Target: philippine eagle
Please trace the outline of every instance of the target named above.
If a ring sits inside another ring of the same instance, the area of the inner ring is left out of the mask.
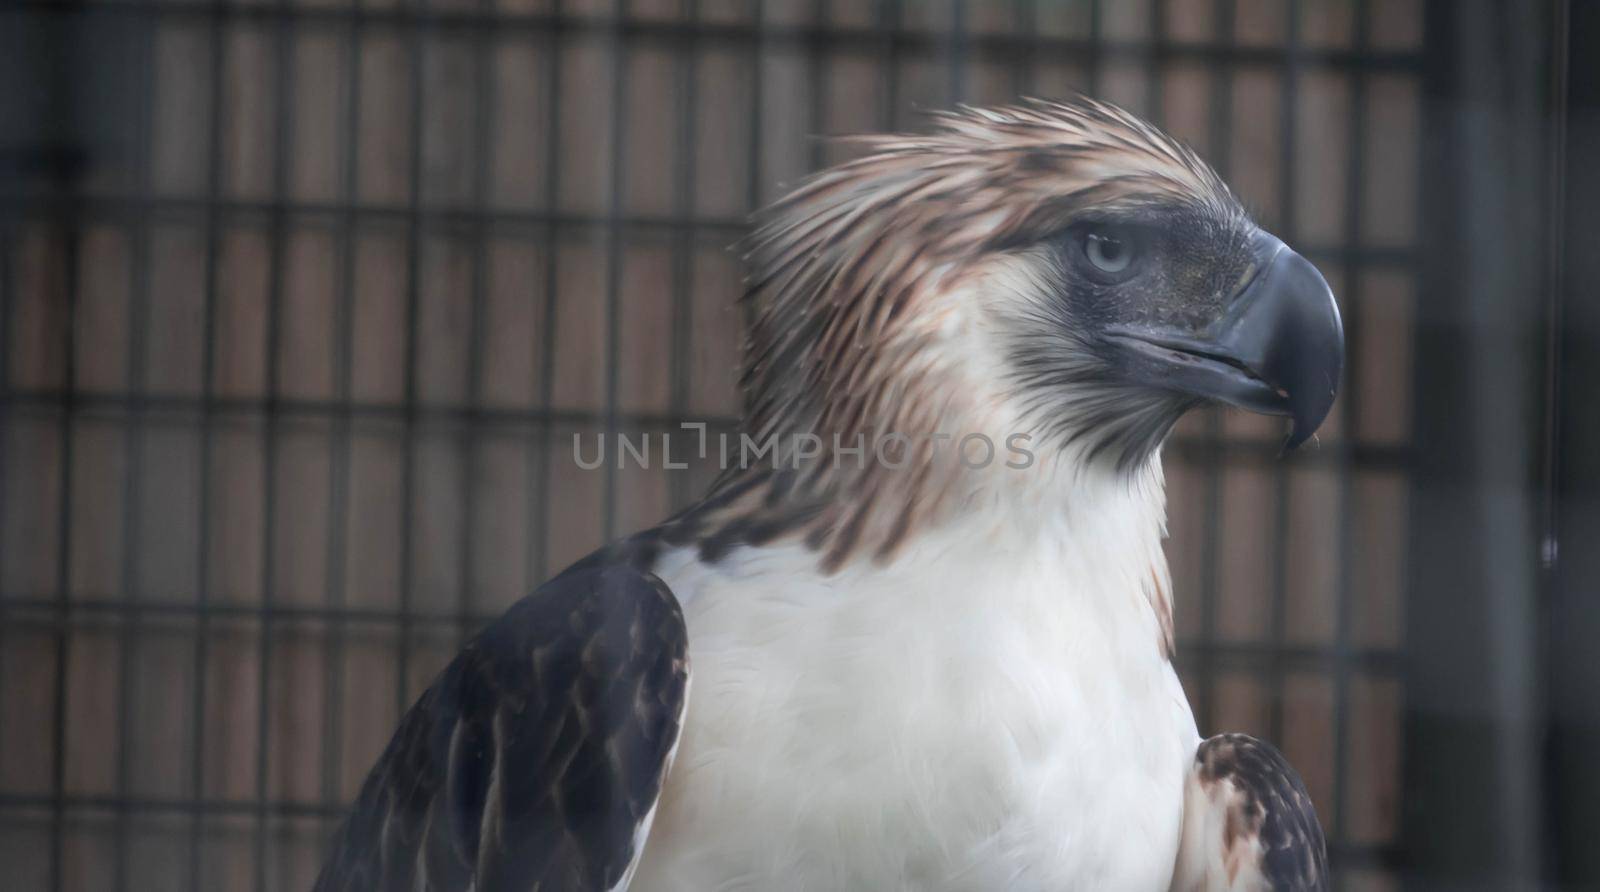
[[[1213,401],[1289,417],[1291,446],[1311,436],[1332,405],[1344,358],[1341,323],[1330,288],[1309,262],[1252,222],[1224,182],[1189,149],[1114,105],[1086,99],[944,113],[930,134],[865,137],[863,156],[816,175],[764,213],[745,247],[754,320],[744,352],[745,436],[779,449],[724,473],[701,501],[652,529],[600,549],[520,601],[469,643],[404,717],[334,841],[317,890],[1087,890],[1324,889],[1328,881],[1323,838],[1303,783],[1271,745],[1237,734],[1202,740],[1175,672],[1161,444],[1186,410]]]

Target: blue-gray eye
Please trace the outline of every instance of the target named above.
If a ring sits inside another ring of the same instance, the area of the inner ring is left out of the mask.
[[[1085,237],[1084,250],[1085,256],[1096,269],[1108,274],[1117,274],[1126,270],[1133,261],[1134,247],[1131,241],[1100,232],[1088,232]]]

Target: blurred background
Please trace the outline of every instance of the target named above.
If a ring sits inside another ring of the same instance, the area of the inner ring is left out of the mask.
[[[1597,24],[1589,3],[1370,0],[10,0],[0,18],[0,576],[0,857],[10,889],[307,889],[329,834],[403,711],[473,630],[602,540],[649,525],[702,490],[711,470],[579,472],[571,435],[676,431],[679,420],[736,423],[740,269],[730,250],[751,210],[849,150],[816,136],[926,127],[923,110],[1088,92],[1153,118],[1213,161],[1259,219],[1320,266],[1341,299],[1351,355],[1340,401],[1316,443],[1280,460],[1275,423],[1221,411],[1187,418],[1166,451],[1181,670],[1203,733],[1245,731],[1277,742],[1306,777],[1343,889],[1585,887],[1600,881],[1591,834],[1600,827],[1600,674],[1593,661],[1597,457],[1594,259],[1597,63],[1570,49]]]

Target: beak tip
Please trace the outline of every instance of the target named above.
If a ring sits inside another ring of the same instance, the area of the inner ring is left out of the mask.
[[[1285,441],[1283,452],[1287,452],[1298,447],[1313,437],[1330,412],[1336,397],[1337,389],[1332,387],[1316,405],[1296,407],[1296,411],[1291,413],[1292,423],[1291,430]]]
[[[1270,324],[1264,327],[1275,347],[1262,351],[1271,357],[1262,367],[1267,378],[1280,382],[1289,393],[1288,408],[1293,425],[1284,445],[1285,453],[1310,440],[1332,410],[1344,366],[1344,327],[1330,286],[1315,267],[1294,251],[1285,249],[1276,253],[1270,270],[1273,290],[1266,302]]]

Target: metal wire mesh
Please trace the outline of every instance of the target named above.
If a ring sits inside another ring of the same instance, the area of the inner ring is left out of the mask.
[[[681,419],[734,423],[738,268],[726,250],[749,210],[848,150],[809,135],[920,127],[918,109],[1084,90],[1145,113],[1195,145],[1223,171],[1263,222],[1322,266],[1343,302],[1351,359],[1342,398],[1317,447],[1280,460],[1273,426],[1240,414],[1188,419],[1167,452],[1181,666],[1203,732],[1242,729],[1279,742],[1307,777],[1347,886],[1381,885],[1397,858],[1410,346],[1416,251],[1421,4],[1348,0],[1151,0],[1147,2],[718,0],[441,0],[430,4],[28,0],[0,14],[21,28],[84,27],[112,60],[121,136],[68,170],[8,182],[0,211],[0,422],[0,859],[22,888],[307,888],[332,825],[404,709],[473,629],[603,539],[651,523],[701,490],[709,470],[574,473],[568,449],[573,432],[673,430]]]

